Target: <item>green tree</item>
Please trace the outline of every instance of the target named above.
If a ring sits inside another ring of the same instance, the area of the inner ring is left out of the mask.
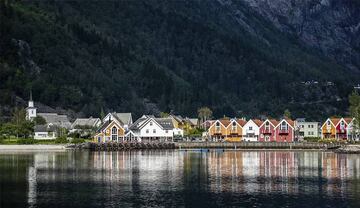
[[[46,120],[42,117],[40,116],[36,116],[33,120],[34,124],[37,125],[45,125],[46,124]]]
[[[358,92],[357,91],[353,91],[349,96],[349,102],[350,106],[349,109],[351,117],[355,118],[354,122],[353,131],[356,132],[360,131],[360,96]]]
[[[291,113],[289,109],[286,109],[284,112],[283,116],[286,118],[292,119],[291,118]]]
[[[33,131],[34,124],[30,121],[26,120],[26,112],[24,108],[18,108],[16,106],[12,114],[12,118],[11,123],[13,127],[14,128],[10,128],[11,132],[8,132],[9,134],[17,137],[17,138],[21,137],[26,138],[32,135]]]
[[[161,112],[160,115],[161,118],[165,118],[169,117],[169,113],[163,112]]]
[[[203,123],[207,120],[211,118],[212,114],[212,112],[210,108],[206,107],[202,107],[198,109],[198,116],[201,120],[201,123]]]

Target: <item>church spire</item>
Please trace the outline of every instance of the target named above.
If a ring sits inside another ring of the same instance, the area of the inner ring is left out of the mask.
[[[30,90],[30,97],[29,101],[33,101],[32,94],[32,90]]]

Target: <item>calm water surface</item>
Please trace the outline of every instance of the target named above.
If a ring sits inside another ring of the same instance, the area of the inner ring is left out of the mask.
[[[0,153],[0,207],[143,207],[323,207],[360,207],[360,155],[347,155],[323,152],[253,151],[235,151],[187,152],[175,150],[167,151],[104,152],[75,151],[46,153],[42,152],[20,153]]]

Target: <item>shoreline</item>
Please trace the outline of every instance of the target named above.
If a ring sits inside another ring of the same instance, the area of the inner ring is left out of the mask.
[[[52,144],[47,145],[45,144],[35,144],[29,145],[23,144],[25,145],[0,145],[0,154],[1,152],[16,151],[22,151],[20,152],[29,151],[64,151],[67,149],[68,149],[66,145],[58,144],[60,145]]]

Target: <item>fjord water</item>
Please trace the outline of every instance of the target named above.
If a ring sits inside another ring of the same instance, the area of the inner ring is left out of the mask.
[[[360,207],[360,155],[346,155],[327,152],[308,151],[220,151],[214,150],[209,152],[169,150],[161,151],[91,152],[87,151],[4,153],[0,153],[0,207],[152,207],[227,207],[231,206],[244,207]]]

